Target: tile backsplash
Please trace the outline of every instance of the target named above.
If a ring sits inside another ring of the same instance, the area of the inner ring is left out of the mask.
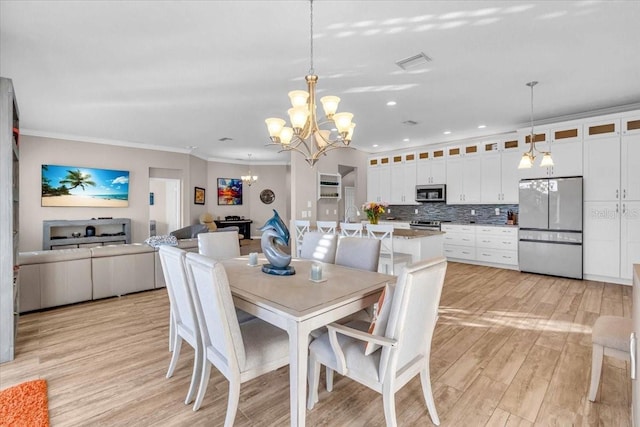
[[[418,220],[437,220],[459,222],[474,222],[480,224],[494,224],[501,225],[507,223],[507,212],[510,210],[517,214],[519,205],[515,204],[501,205],[448,205],[443,202],[436,202],[432,203],[425,203],[417,205],[389,205],[390,213],[386,214],[386,217],[394,217],[399,220],[409,221]],[[500,209],[500,214],[496,216],[496,209]],[[476,215],[471,215],[473,210]],[[418,214],[414,213],[417,208]],[[386,218],[383,215],[381,219]]]

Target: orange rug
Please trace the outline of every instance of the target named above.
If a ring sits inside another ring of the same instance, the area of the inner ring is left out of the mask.
[[[20,426],[37,427],[49,427],[47,391],[47,384],[45,379],[28,381],[0,391],[0,427],[16,427]]]

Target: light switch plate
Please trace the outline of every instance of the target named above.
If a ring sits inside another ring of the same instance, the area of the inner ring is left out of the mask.
[[[310,207],[308,208],[312,207],[312,202],[310,201],[307,202],[307,207]]]
[[[500,208],[495,208],[495,215],[498,216],[500,215]]]

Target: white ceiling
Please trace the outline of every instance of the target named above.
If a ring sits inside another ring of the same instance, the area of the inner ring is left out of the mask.
[[[250,152],[255,163],[287,159],[268,142],[264,118],[275,116],[286,118],[289,90],[306,88],[303,78],[309,69],[309,4],[306,0],[266,1],[0,1],[0,75],[13,79],[19,104],[23,133],[100,142],[152,145],[186,151],[210,159],[247,159]],[[528,80],[541,81],[535,89],[534,112],[537,121],[640,102],[640,1],[345,1],[317,0],[314,4],[314,68],[319,77],[319,96],[332,93],[343,98],[339,110],[354,112],[357,125],[352,145],[365,151],[377,152],[513,130],[528,123],[530,111]],[[434,59],[425,66],[403,71],[394,62],[422,52]],[[385,106],[391,100],[398,102],[394,108]],[[417,125],[402,124],[410,119]]]

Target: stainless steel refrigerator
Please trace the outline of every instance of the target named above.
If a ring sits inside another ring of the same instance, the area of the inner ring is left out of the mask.
[[[569,177],[567,178],[530,179],[521,180],[519,184],[519,266],[521,271],[573,278],[582,279],[583,275],[582,231],[583,221],[583,177]]]

